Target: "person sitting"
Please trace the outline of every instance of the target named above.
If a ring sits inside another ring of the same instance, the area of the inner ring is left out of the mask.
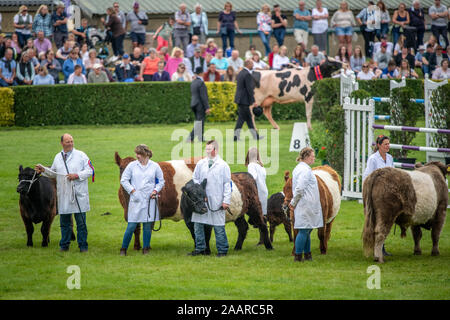
[[[369,69],[369,65],[366,61],[366,63],[364,63],[362,67],[362,71],[358,73],[357,78],[357,80],[372,80],[377,78],[375,74]]]
[[[391,53],[387,51],[387,42],[386,44],[385,42],[381,44],[381,51],[376,53],[374,56],[373,60],[377,63],[378,68],[379,68],[382,70],[387,67],[388,64],[391,59]]]
[[[231,56],[232,57],[228,58],[228,65],[231,66],[236,74],[240,72],[242,70],[243,66],[243,61],[239,56],[239,51],[235,49],[236,50],[232,50]],[[227,67],[227,71],[228,73],[228,69]]]
[[[361,46],[358,45],[354,48],[352,56],[350,58],[350,65],[352,70],[357,73],[358,71],[359,73],[362,69],[362,66],[365,62],[367,57],[363,56]]]
[[[70,53],[72,50],[71,44],[70,40],[67,39],[62,47],[57,50],[56,55],[56,60],[57,58],[61,66],[64,64],[65,60],[67,60],[69,57]]]
[[[313,45],[311,48],[311,51],[308,55],[305,60],[305,65],[307,66],[314,67],[319,65],[325,62],[325,57],[323,53],[319,51],[319,47],[317,45]]]
[[[245,54],[245,60],[252,59],[255,53],[259,55],[260,59],[262,56],[262,55],[260,51],[256,50],[256,46],[252,44],[251,46],[250,44],[249,50],[247,50]]]
[[[221,75],[225,73],[227,68],[228,68],[228,60],[224,57],[223,56],[223,49],[218,49],[215,56],[211,61],[211,63],[215,64],[217,70]]]
[[[48,39],[44,37],[44,33],[43,31],[39,31],[37,37],[34,41],[33,43],[36,49],[38,54],[42,52],[46,52],[50,49],[52,48],[52,44],[49,39]]]
[[[0,87],[4,87],[15,86],[18,84],[15,80],[16,76],[17,62],[12,59],[13,55],[13,50],[10,48],[6,48],[5,51],[4,56],[0,61]]]
[[[399,77],[399,73],[397,67],[396,69],[396,64],[394,60],[390,60],[392,61],[389,61],[388,66],[387,68],[383,69],[381,77],[383,79],[396,79]]]
[[[34,77],[33,81],[33,85],[54,85],[55,83],[55,81],[53,77],[49,74],[47,69],[46,67],[41,65],[38,70],[38,74]]]
[[[344,46],[340,47],[338,52],[336,56],[335,55],[335,60],[336,60],[340,62],[345,63],[349,65],[350,65],[350,58],[347,50],[347,46]]]
[[[274,56],[278,54],[279,53],[280,47],[279,48],[278,44],[274,44],[271,51],[268,56],[268,63],[270,68],[273,68],[273,62]]]
[[[401,62],[399,69],[399,75],[398,77],[399,79],[404,77],[407,78],[411,78],[416,79],[418,78],[418,74],[411,68],[407,59],[403,59]]]
[[[122,62],[115,67],[115,74],[118,82],[133,82],[136,76],[136,70],[133,64],[131,63],[130,62],[130,58],[128,54],[124,54],[122,58]]]
[[[441,80],[450,79],[450,69],[448,68],[449,64],[449,60],[442,60],[441,63],[441,67],[435,69],[435,70],[432,75],[432,79],[435,80]]]
[[[171,81],[171,79],[170,74],[166,71],[164,69],[164,65],[165,67],[164,61],[159,61],[158,64],[158,70],[157,72],[153,74],[152,81]]]
[[[150,55],[147,57],[145,57],[141,64],[140,72],[139,74],[139,78],[143,81],[152,81],[152,78],[153,74],[157,72],[160,59],[157,55],[156,49],[150,47],[149,51]]]
[[[207,82],[219,82],[221,81],[221,77],[220,73],[216,70],[216,66],[214,63],[210,63],[207,71],[203,76],[204,81]]]
[[[46,54],[45,60],[41,61],[41,66],[45,66],[47,71],[48,71],[48,74],[52,76],[54,80],[54,83],[59,83],[59,74],[62,70],[62,67],[59,62],[55,57],[53,50],[49,50]]]
[[[91,46],[88,35],[88,28],[89,28],[88,24],[88,20],[84,17],[81,21],[80,27],[77,28],[72,30],[72,32],[76,37],[76,43],[80,46],[85,43],[89,46]]]
[[[225,74],[221,76],[221,81],[236,82],[236,76],[237,74],[232,66],[229,66],[227,69]]]
[[[172,75],[171,80],[172,81],[183,81],[190,82],[192,81],[192,77],[189,74],[186,69],[186,65],[184,63],[180,63],[177,68],[177,71]]]
[[[179,63],[183,62],[183,50],[177,47],[174,47],[172,51],[172,55],[167,62],[166,67],[165,65],[165,70],[172,76],[173,73],[175,73],[179,64]]]
[[[194,72],[199,66],[202,70],[201,74],[202,73],[206,72],[207,68],[206,60],[201,55],[201,50],[200,48],[196,48],[194,51],[194,55],[188,60],[190,60],[191,72]]]
[[[422,68],[423,63],[422,60],[423,55],[425,51],[425,47],[422,45],[421,44],[418,48],[418,50],[415,56],[415,61],[414,66],[417,67]]]
[[[75,66],[78,65],[82,68],[82,73],[85,74],[85,69],[81,59],[78,55],[78,50],[79,50],[76,46],[71,52],[68,59],[64,61],[63,67],[63,71],[66,83],[71,74],[73,74],[75,70]]]
[[[375,74],[376,78],[380,78],[380,77],[382,73],[382,69],[381,69],[377,67],[377,63],[372,59],[370,59],[369,62],[369,70],[370,70]]]
[[[410,49],[406,47],[403,47],[400,52],[396,55],[394,59],[397,66],[398,67],[400,67],[402,60],[407,59],[410,66],[415,66],[415,57],[410,53]]]
[[[394,56],[395,56],[400,53],[403,47],[405,47],[406,41],[406,36],[402,35],[401,34],[398,40],[396,44],[395,42],[394,50],[393,52]]]
[[[130,62],[135,68],[137,74],[140,74],[140,69],[143,61],[145,57],[142,53],[141,49],[139,47],[135,47],[133,50],[133,52],[130,56]]]
[[[207,45],[205,52],[205,56],[208,53],[212,55],[214,57],[218,49],[217,50],[217,45],[215,43],[213,38],[208,38],[206,42],[206,47]]]
[[[21,85],[32,85],[35,75],[35,71],[29,55],[29,51],[28,51],[24,53],[23,53],[20,61],[17,67],[17,73],[16,75],[18,84]]]
[[[282,70],[285,66],[289,65],[290,61],[287,55],[287,47],[283,45],[283,46],[280,47],[280,53],[274,56],[273,65],[273,69],[276,70]]]
[[[264,62],[256,52],[253,56],[253,70],[266,70],[270,69],[269,65]]]
[[[449,58],[447,53],[443,53],[443,47],[440,45],[439,44],[436,48],[434,55],[435,55],[436,59],[436,66],[440,66],[443,59],[444,60],[448,60]]]
[[[83,69],[81,65],[75,65],[74,70],[74,72],[68,77],[67,84],[86,84],[87,82],[85,75],[82,73]]]
[[[381,45],[382,43],[386,43],[388,53],[389,52],[393,52],[394,48],[394,46],[392,42],[388,41],[387,36],[388,35],[382,35],[381,37],[381,41],[373,43],[373,56],[377,53],[381,51]]]
[[[304,67],[305,65],[305,58],[306,56],[303,45],[300,44],[295,47],[293,56],[291,57],[290,62],[298,67]]]
[[[88,54],[88,58],[82,60],[87,74],[89,75],[89,74],[93,69],[94,65],[99,64],[101,64],[101,60],[98,58],[97,57],[97,52],[95,48],[93,48],[89,50]]]
[[[437,64],[436,61],[436,56],[433,51],[433,44],[429,43],[426,47],[426,52],[423,54],[422,59],[422,69],[424,74],[426,74],[431,75],[433,72]]]
[[[90,72],[88,76],[88,83],[109,83],[109,80],[107,75],[105,71],[102,70],[103,66],[100,64],[95,64],[93,67],[93,72]]]

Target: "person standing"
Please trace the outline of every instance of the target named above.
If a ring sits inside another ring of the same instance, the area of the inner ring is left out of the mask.
[[[24,5],[23,5],[19,7],[19,12],[14,16],[13,20],[15,29],[15,33],[17,34],[20,47],[23,47],[26,43],[27,39],[31,37],[31,32],[33,20],[31,14],[28,14],[28,8]]]
[[[244,67],[242,71],[238,74],[236,81],[237,82],[234,102],[238,105],[238,117],[234,131],[234,141],[240,140],[240,132],[245,121],[248,127],[249,128],[254,139],[258,140],[262,139],[256,131],[254,125],[251,113],[250,106],[254,105],[255,101],[254,94],[255,83],[251,73],[251,71],[253,68],[253,62],[250,58],[244,61]]]
[[[133,10],[127,14],[127,27],[129,22],[131,24],[130,33],[131,41],[132,39],[133,48],[140,47],[142,51],[145,44],[146,36],[146,27],[148,24],[148,17],[146,13],[139,10],[140,6],[138,2],[134,2],[133,6]],[[120,24],[120,18],[119,21]]]
[[[272,21],[271,25],[273,32],[274,37],[276,38],[277,42],[280,47],[283,45],[286,32],[287,22],[287,17],[283,14],[281,13],[281,9],[279,5],[275,4],[273,7],[274,14],[273,12],[271,19]]]
[[[267,57],[270,52],[271,52],[270,47],[270,38],[272,33],[270,9],[270,7],[268,4],[264,4],[261,9],[257,16],[257,29],[262,42],[265,48],[265,56]],[[245,58],[249,58],[251,57],[247,57]]]
[[[126,32],[119,18],[113,8],[108,8],[107,11],[108,19],[107,23],[103,17],[101,20],[104,24],[106,28],[110,29],[112,33],[112,39],[111,43],[113,51],[114,56],[112,60],[115,61],[122,57],[124,53],[123,44]],[[134,41],[132,36],[133,45]],[[144,38],[145,40],[145,35]]]
[[[210,108],[207,89],[203,79],[203,67],[199,66],[195,70],[195,78],[192,82],[190,86],[191,90],[191,103],[190,105],[195,117],[194,127],[192,131],[186,141],[187,142],[193,142],[196,136],[200,142],[204,141],[203,135],[204,133],[204,125],[206,114],[210,114]]]
[[[60,251],[64,252],[69,250],[72,232],[72,224],[71,219],[73,213],[77,226],[77,240],[80,252],[88,252],[88,246],[87,238],[88,232],[86,222],[86,214],[90,209],[88,186],[88,178],[92,176],[94,182],[94,169],[88,156],[83,152],[74,148],[74,142],[73,137],[67,133],[61,136],[61,145],[63,149],[55,157],[51,167],[45,167],[39,164],[35,166],[36,172],[41,173],[45,176],[51,178],[56,179],[58,213],[60,216],[61,238],[60,244]]]
[[[227,50],[227,37],[229,40],[230,48],[234,50],[234,46],[235,30],[242,34],[239,28],[236,18],[236,12],[232,10],[232,4],[227,1],[224,6],[224,10],[220,12],[217,24],[217,33],[221,35],[222,41],[222,49],[225,54]]]
[[[404,3],[400,3],[397,10],[395,10],[393,16],[392,21],[394,25],[392,29],[393,43],[396,44],[401,34],[404,34],[404,28],[409,25],[410,21],[409,13],[406,9],[406,5]]]
[[[415,46],[414,50],[417,50],[418,47],[423,45],[423,42],[425,30],[425,16],[423,8],[422,8],[419,0],[414,0],[413,5],[408,11],[410,18],[410,26],[415,28],[415,34],[414,32],[415,42]]]
[[[216,140],[211,140],[206,143],[205,151],[207,156],[199,161],[194,169],[193,178],[193,182],[199,184],[206,182],[205,188],[208,206],[208,212],[204,214],[200,214],[193,212],[191,221],[194,223],[195,243],[195,250],[189,255],[196,256],[206,254],[205,230],[205,226],[213,226],[216,240],[216,245],[218,253],[218,257],[226,256],[229,248],[225,227],[225,211],[229,208],[232,192],[230,166],[219,156],[219,146]]]
[[[446,6],[441,4],[441,0],[434,0],[434,5],[430,7],[428,12],[432,20],[431,25],[431,30],[433,34],[436,38],[439,44],[440,42],[440,36],[442,36],[445,42],[445,49],[449,44],[449,42],[447,34],[448,30],[447,31],[447,26],[449,13]]]
[[[251,147],[248,151],[246,156],[245,165],[248,169],[248,171],[252,176],[255,180],[257,187],[259,200],[261,204],[263,216],[266,217],[267,213],[267,207],[268,191],[266,183],[266,171],[260,157],[259,150],[255,147]]]
[[[149,254],[151,237],[153,223],[160,220],[159,211],[157,201],[158,194],[164,186],[165,182],[163,173],[158,163],[151,160],[152,152],[146,144],[140,144],[135,148],[136,160],[128,164],[123,173],[120,182],[125,191],[130,195],[128,207],[128,224],[123,239],[120,255],[125,256],[134,231],[139,223],[143,223],[143,254]]]
[[[32,33],[36,35],[39,31],[44,31],[44,33],[45,37],[50,39],[50,38],[53,34],[52,18],[48,11],[48,7],[45,5],[41,5],[37,11],[37,12],[34,18],[32,29]]]
[[[348,54],[352,54],[352,43],[353,27],[357,25],[352,11],[348,9],[348,4],[346,1],[342,1],[340,5],[340,9],[335,12],[332,17],[330,21],[331,26],[335,28],[335,33],[338,39],[339,43],[339,48],[346,47]]]
[[[320,51],[325,52],[327,48],[327,40],[328,24],[328,20],[329,14],[327,8],[322,7],[322,0],[316,0],[316,7],[312,9],[312,27],[311,31],[314,40],[314,44],[318,46]]]
[[[305,2],[302,0],[299,3],[299,8],[296,8],[293,13],[294,17],[294,36],[297,44],[302,44],[303,48],[307,48],[309,32],[308,34],[308,21],[312,20],[311,12],[305,8]]]
[[[192,33],[193,37],[194,35],[200,38],[199,40],[200,44],[204,44],[208,35],[208,19],[206,14],[202,9],[202,5],[197,3],[194,8],[194,12],[191,13],[191,20],[192,24],[191,25]]]
[[[67,15],[65,11],[65,4],[61,3],[57,5],[56,10],[52,15],[52,23],[54,28],[54,32],[53,34],[55,43],[57,48],[58,48],[62,47],[64,43],[68,36],[68,32],[67,23],[68,19]]]
[[[181,48],[185,53],[189,43],[189,33],[191,22],[191,17],[189,13],[186,8],[186,4],[182,3],[179,7],[179,10],[175,14],[175,23],[173,31],[174,42],[175,46]]]
[[[310,234],[313,229],[323,227],[324,223],[317,180],[310,167],[315,161],[315,154],[313,148],[306,147],[301,150],[297,159],[299,163],[293,171],[292,184],[292,188],[293,198],[290,203],[289,206],[295,217],[294,229],[298,229],[299,231],[295,240],[295,254],[294,261],[302,262],[304,260],[312,260]]]
[[[373,48],[372,47],[375,37],[376,31],[375,22],[375,15],[376,9],[373,1],[369,1],[368,6],[360,11],[356,17],[356,20],[360,26],[360,31],[363,36],[365,44],[365,53],[366,57],[371,57]]]

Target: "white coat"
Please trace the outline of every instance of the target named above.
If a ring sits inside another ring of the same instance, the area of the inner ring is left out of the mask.
[[[58,213],[61,214],[69,214],[82,212],[86,212],[90,211],[88,184],[88,178],[93,175],[93,171],[89,164],[89,158],[84,152],[77,150],[74,147],[66,161],[68,169],[70,174],[77,174],[80,178],[71,181],[66,178],[67,173],[63,157],[61,153],[56,154],[52,165],[50,168],[44,167],[43,175],[50,178],[55,178],[57,183],[57,191]],[[78,200],[79,208],[76,200]]]
[[[128,164],[122,175],[121,184],[130,195],[130,199],[128,209],[128,222],[134,222],[138,223],[147,222],[151,222],[160,220],[158,206],[157,208],[155,199],[150,199],[151,193],[155,190],[159,193],[162,189],[165,183],[162,171],[158,163],[149,160],[146,166],[144,166],[137,160],[136,160]],[[132,194],[129,193],[134,189],[137,190]]]
[[[204,158],[198,162],[194,170],[193,177],[193,182],[200,184],[205,179],[207,179],[206,192],[210,210],[204,214],[192,213],[192,222],[202,223],[214,226],[225,226],[225,211],[221,210],[214,212],[210,211],[220,209],[223,203],[230,204],[232,192],[231,177],[231,172],[228,164],[217,155],[211,168],[208,167],[208,158]]]
[[[264,215],[267,215],[267,208],[268,190],[266,184],[266,171],[264,167],[255,162],[250,162],[248,165],[248,172],[252,175],[255,180],[257,185],[258,195],[262,207],[262,211]]]
[[[304,162],[300,162],[296,167],[293,172],[292,184],[293,198],[290,204],[296,209],[294,210],[295,220],[294,229],[310,229],[323,227],[323,219],[322,210],[320,202],[320,197],[317,180],[308,164]]]
[[[387,153],[386,156],[386,161],[384,161],[379,152],[378,150],[377,152],[373,153],[368,159],[366,168],[363,174],[363,180],[374,171],[380,168],[389,167],[394,167],[393,160],[392,156],[391,155]]]

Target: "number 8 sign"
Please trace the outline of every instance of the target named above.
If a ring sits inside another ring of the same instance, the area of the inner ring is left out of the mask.
[[[310,140],[309,138],[308,131],[306,123],[302,122],[298,122],[294,123],[291,140],[289,152],[298,152],[305,147],[310,146]]]

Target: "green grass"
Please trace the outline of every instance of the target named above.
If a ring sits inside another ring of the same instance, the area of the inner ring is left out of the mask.
[[[450,292],[450,227],[444,227],[440,240],[441,257],[431,257],[430,232],[425,231],[422,241],[423,256],[413,256],[413,241],[409,231],[406,239],[401,239],[399,230],[388,238],[386,247],[394,256],[381,266],[381,290],[369,290],[366,286],[368,266],[373,265],[372,259],[363,257],[361,238],[363,222],[363,206],[355,201],[344,202],[334,224],[327,256],[319,255],[317,234],[314,230],[312,237],[313,263],[294,263],[291,254],[292,246],[282,228],[278,226],[272,252],[256,246],[259,236],[256,229],[250,228],[242,252],[231,251],[227,258],[185,256],[193,249],[193,242],[184,222],[163,221],[162,230],[152,234],[152,250],[147,257],[131,249],[127,258],[118,255],[126,225],[117,196],[119,184],[119,172],[114,160],[114,150],[122,156],[132,155],[134,147],[140,143],[147,143],[153,151],[155,161],[170,160],[172,147],[179,143],[169,141],[174,129],[191,129],[191,125],[182,124],[167,126],[158,125],[138,126],[86,126],[35,128],[12,128],[0,130],[0,244],[0,299],[448,299]],[[59,217],[52,223],[51,242],[48,248],[41,248],[40,224],[35,227],[33,248],[26,248],[26,232],[19,213],[18,202],[19,196],[16,192],[18,165],[31,166],[37,163],[51,164],[54,156],[60,150],[59,136],[66,131],[74,136],[75,146],[89,155],[96,169],[96,183],[89,183],[92,211],[87,214],[89,253],[80,254],[76,243],[72,243],[69,253],[58,252],[58,242],[60,238]],[[281,122],[278,173],[267,178],[270,194],[280,191],[283,185],[283,171],[294,169],[296,154],[288,152],[293,123]],[[69,290],[66,286],[68,275],[65,270],[71,265],[78,265],[81,269],[81,290]],[[231,249],[237,238],[236,226],[228,224],[226,229]],[[234,127],[233,122],[213,126],[222,131]],[[231,171],[245,171],[244,164],[231,164]],[[269,125],[263,121],[258,127],[268,129]],[[322,129],[318,123],[313,123],[316,132]],[[106,210],[113,214],[101,216]],[[215,242],[212,238],[212,247],[215,253]],[[205,129],[213,128],[208,122]]]

